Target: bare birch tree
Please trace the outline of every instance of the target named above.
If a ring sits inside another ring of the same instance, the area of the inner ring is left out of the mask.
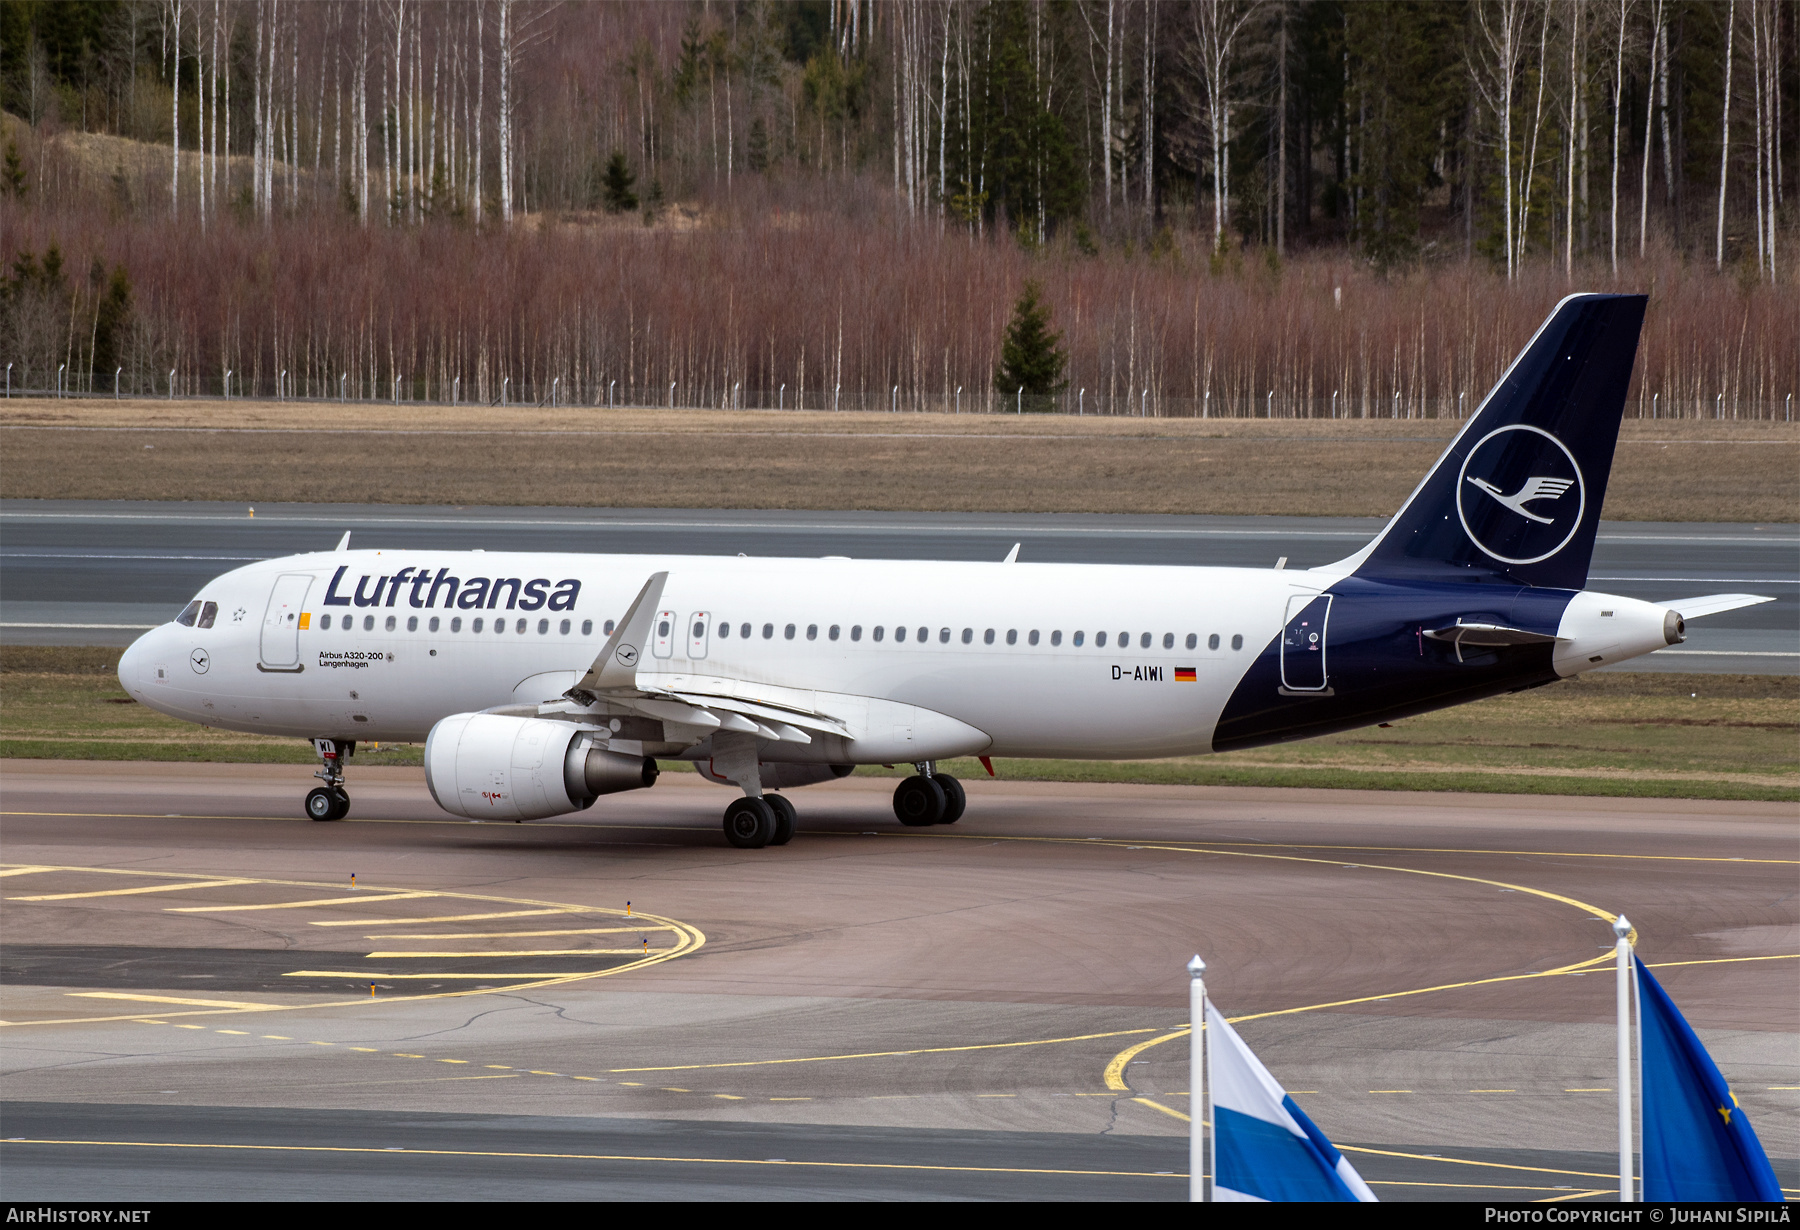
[[[1213,252],[1221,252],[1230,210],[1228,168],[1230,121],[1229,88],[1234,42],[1261,5],[1261,0],[1197,0],[1192,9],[1200,73],[1206,98],[1207,126],[1213,182]]]
[[[1623,105],[1624,70],[1623,66],[1630,0],[1617,0],[1617,19],[1612,122],[1610,229],[1611,272],[1616,281],[1618,270],[1618,186],[1620,155],[1620,122]]]
[[[1473,6],[1480,38],[1476,42],[1477,63],[1469,65],[1480,96],[1498,125],[1503,177],[1503,231],[1509,280],[1516,276],[1517,266],[1513,174],[1513,97],[1517,87],[1528,8],[1526,0],[1495,0]]]
[[[1722,269],[1724,252],[1726,196],[1728,167],[1733,51],[1737,9],[1737,0],[1730,0],[1726,22],[1726,55],[1722,111],[1720,177],[1718,196],[1715,265],[1716,269]]]

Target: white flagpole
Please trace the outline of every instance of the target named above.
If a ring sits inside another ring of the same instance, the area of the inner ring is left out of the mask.
[[[1617,1068],[1619,1152],[1619,1198],[1622,1203],[1635,1203],[1632,1096],[1631,1027],[1632,977],[1630,934],[1632,925],[1622,913],[1613,923],[1616,962]]]
[[[1205,1101],[1204,1028],[1206,995],[1203,977],[1206,967],[1205,962],[1196,954],[1186,967],[1190,975],[1190,1128],[1189,1166],[1190,1170],[1190,1202],[1200,1202],[1206,1199],[1204,1162],[1206,1155],[1204,1129]]]

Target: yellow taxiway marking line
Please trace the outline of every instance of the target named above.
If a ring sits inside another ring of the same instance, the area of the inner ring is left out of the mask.
[[[1257,850],[1270,849],[1298,849],[1364,851],[1379,853],[1436,853],[1474,855],[1611,859],[1645,861],[1740,863],[1785,865],[1800,865],[1800,860],[1696,856],[1656,855],[1530,850],[1506,850],[1473,848],[1395,847],[1273,842],[1205,842],[1196,845]],[[1134,845],[1145,845],[1144,839],[1106,838],[1106,844],[1129,841]],[[1167,840],[1149,839],[1151,844],[1167,845]]]
[[[443,894],[427,891],[405,891],[373,896],[365,895],[275,903],[180,907],[169,907],[166,912],[234,912],[291,909],[327,906],[353,903],[362,904],[437,896]]]
[[[0,878],[18,875],[33,874],[57,869],[50,866],[29,865],[8,866],[0,870]]]
[[[1584,966],[1613,961],[1612,953],[1608,953],[1575,965],[1553,970],[1488,978],[1329,1002],[1227,1018],[1233,1024],[1278,1016],[1298,1014],[1384,1000],[1427,994],[1439,991],[1564,975]],[[1138,1054],[1162,1043],[1189,1036],[1189,1028],[1181,1028],[1135,1045],[1114,1056],[1104,1069],[1103,1076],[1108,1089],[1120,1093],[1132,1092],[1123,1077],[1123,1070]],[[1777,956],[1713,959],[1697,962],[1660,963],[1652,966],[1727,963],[1800,958],[1800,954],[1784,954]],[[1566,1089],[1565,1092],[1611,1092],[1611,1089]]]
[[[258,881],[239,878],[198,880],[174,884],[165,884],[118,889],[8,897],[8,901],[52,901],[134,895],[210,888],[257,883]]]
[[[1353,1152],[1414,1160],[1423,1160],[1476,1167],[1584,1177],[1612,1178],[1616,1180],[1618,1176],[1595,1172],[1584,1172],[1558,1168],[1499,1163],[1442,1156],[1431,1156],[1414,1153],[1353,1146],[1337,1146],[1341,1152]]]
[[[1131,1098],[1132,1101],[1161,1112],[1183,1122],[1192,1122],[1190,1115],[1163,1105],[1146,1097],[1139,1096]]]
[[[240,1008],[195,1008],[161,1015],[190,1017],[239,1012],[353,1007],[377,1003],[466,997],[547,987],[640,971],[698,950],[708,939],[700,929],[665,916],[645,914],[631,922],[675,931],[676,943],[607,968],[537,974],[481,975],[500,985],[460,990],[442,990],[390,996],[382,1000],[368,997]],[[368,903],[390,895],[433,897],[531,908],[469,916],[451,916],[433,919],[366,918],[328,921],[321,925],[406,925],[410,923],[528,915],[600,915],[621,919],[626,916],[613,909],[458,891],[416,891],[373,885],[367,889],[376,896],[359,894],[343,901]],[[218,874],[173,873],[72,866],[51,866],[48,870],[152,878],[206,884],[222,879]],[[0,1028],[104,1023],[141,1020],[143,1012],[114,1015],[13,1021],[0,1020]],[[340,888],[340,884],[267,878],[245,879],[256,885],[318,889]],[[347,973],[329,972],[324,976],[366,980],[365,972]],[[418,976],[382,974],[379,979],[409,978]]]
[[[1018,1048],[1084,1041],[1152,1032],[1147,1028],[1036,1040],[909,1049],[888,1051],[731,1062],[623,1068],[608,1070],[610,1074],[752,1067],[818,1062]]]
[[[345,978],[360,981],[381,981],[403,979],[483,979],[493,981],[544,979],[562,979],[569,975],[552,972],[490,973],[453,972],[411,973],[390,973],[384,972],[299,970],[286,972],[283,977],[318,977]],[[332,1005],[313,1005],[319,1007]]]
[[[186,998],[117,992],[90,991],[64,993],[71,997],[90,998],[139,1002],[261,1011],[273,1009],[280,1006],[246,1001],[233,1001],[197,998]]]
[[[562,914],[616,913],[610,909],[571,907],[566,907],[416,918],[412,919],[378,918],[367,918],[343,920],[315,921],[310,925],[323,927],[342,926],[399,925],[486,920],[491,919]]]
[[[434,958],[500,958],[642,954],[647,950],[639,947],[602,949],[513,950],[497,951],[379,951],[367,953],[365,959]]]
[[[366,940],[385,939],[408,939],[413,940],[448,939],[522,938],[573,935],[589,935],[639,933],[674,930],[673,926],[656,926],[544,930],[473,933],[469,932],[373,934],[363,936]]]
[[[1002,1174],[1024,1174],[1185,1179],[1185,1172],[1147,1172],[1120,1170],[967,1166],[849,1161],[799,1161],[785,1159],[565,1153],[340,1146],[315,1146],[230,1143],[13,1138],[0,1141],[0,1145],[84,1146],[110,1148],[182,1149],[311,1154],[396,1155],[586,1161],[656,1162],[677,1164],[724,1165],[860,1170]]]

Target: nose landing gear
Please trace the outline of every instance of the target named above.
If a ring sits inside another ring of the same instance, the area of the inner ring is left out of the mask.
[[[340,821],[348,814],[350,799],[343,785],[344,779],[342,761],[353,755],[356,742],[316,738],[311,741],[324,766],[314,774],[326,784],[314,789],[305,797],[305,809],[309,818],[315,821]]]

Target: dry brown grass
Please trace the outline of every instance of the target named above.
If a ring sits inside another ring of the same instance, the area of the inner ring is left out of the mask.
[[[54,401],[15,399],[0,407],[0,497],[93,498],[674,507],[1334,515],[1387,515],[1405,496],[1457,428],[1455,421],[1209,420],[631,409],[611,410],[272,402]],[[1626,420],[1604,512],[1611,519],[1792,522],[1800,506],[1800,424]]]

